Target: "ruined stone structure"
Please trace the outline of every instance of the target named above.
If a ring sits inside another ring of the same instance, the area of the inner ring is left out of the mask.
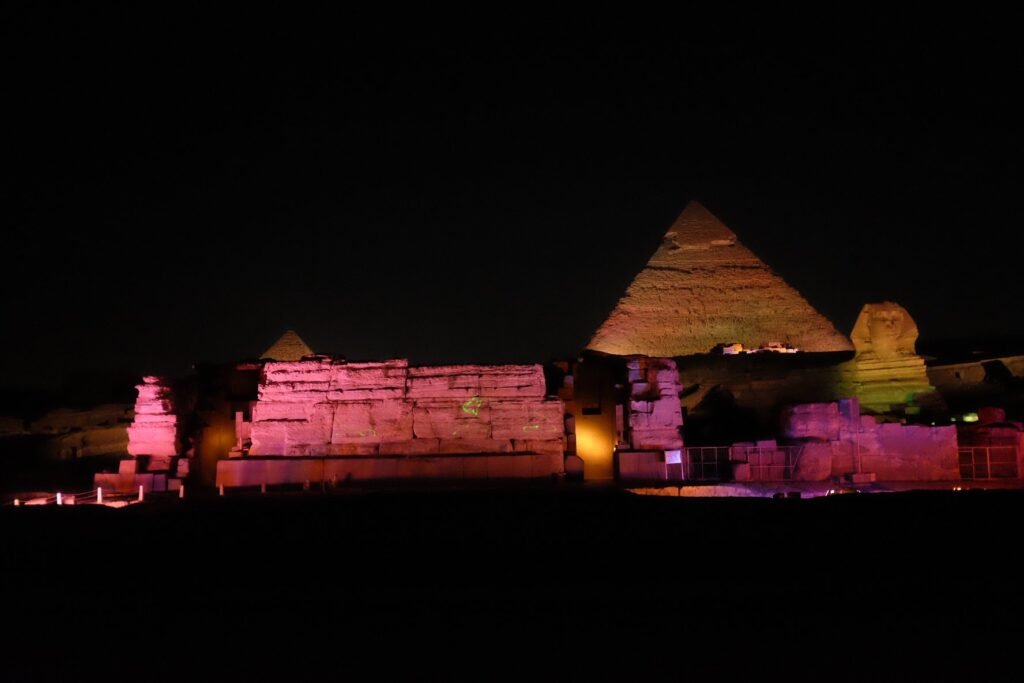
[[[162,378],[153,376],[145,376],[142,383],[136,387],[138,395],[135,406],[135,418],[128,430],[128,453],[133,456],[145,456],[168,457],[179,454],[178,417],[174,414],[170,388]]]
[[[189,459],[182,453],[179,429],[179,421],[175,409],[172,389],[164,378],[147,375],[136,388],[138,392],[132,424],[128,428],[128,452],[131,458],[121,461],[118,473],[102,473],[95,475],[94,484],[110,491],[131,491],[140,486],[146,490],[164,491],[170,488],[177,489],[190,472]]]
[[[1024,469],[1024,427],[986,411],[984,429],[961,426],[962,445],[943,399],[929,380],[956,391],[958,406],[977,409],[982,398],[1024,396],[1024,363],[1018,355],[930,368],[916,351],[917,327],[907,311],[892,301],[865,305],[848,340],[702,206],[693,202],[683,211],[655,253],[580,356],[551,365],[548,378],[540,365],[459,365],[411,368],[404,358],[360,363],[316,353],[291,329],[259,357],[209,374],[192,394],[206,393],[192,414],[188,442],[197,448],[204,480],[228,486],[407,478],[478,479],[568,476],[579,478],[718,482],[930,480],[1017,478]],[[181,434],[167,384],[148,376],[140,387],[134,421],[128,430],[128,452],[138,458],[108,480],[158,488],[188,473],[188,460],[179,458]]]
[[[589,343],[588,348],[609,354],[669,357],[708,353],[719,345],[737,343],[753,349],[776,341],[804,351],[817,352],[850,350],[850,343],[834,326],[737,239],[736,235],[700,204],[691,201],[665,236],[662,244]]]
[[[253,415],[249,455],[313,456],[424,455],[479,453],[563,453],[565,445],[564,410],[561,400],[547,399],[543,371],[540,365],[410,367],[405,359],[357,364],[322,356],[299,361],[266,363]]]
[[[786,410],[781,427],[781,433],[801,446],[792,477],[798,481],[844,480],[853,482],[890,481],[951,481],[959,479],[957,434],[955,426],[905,425],[893,422],[880,423],[871,415],[862,415],[856,398],[832,403],[799,405]]]

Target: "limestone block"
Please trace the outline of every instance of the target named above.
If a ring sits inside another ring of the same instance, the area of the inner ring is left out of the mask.
[[[328,392],[328,384],[296,383],[281,383],[277,384],[261,384],[258,390],[258,401],[275,401],[295,403],[302,402],[318,402],[326,399]]]
[[[264,366],[262,384],[299,383],[311,383],[328,385],[331,379],[332,363],[329,359],[310,359],[312,360],[267,362]]]
[[[460,401],[435,401],[417,401],[413,410],[413,433],[418,438],[463,439],[491,439],[492,429],[490,422],[491,406],[487,403],[467,405]]]
[[[379,451],[381,455],[437,455],[440,451],[440,439],[434,438],[415,438],[410,440],[395,442],[385,442],[380,444]]]
[[[252,416],[253,422],[280,420],[308,420],[314,403],[310,402],[289,402],[259,400],[253,407]]]
[[[391,441],[401,441],[413,438],[413,414],[412,405],[407,402],[395,400],[377,400],[373,401],[347,402],[334,403],[334,418],[331,439],[333,443],[353,442],[378,443],[384,440]]]
[[[512,444],[510,440],[459,438],[453,439],[440,439],[439,454],[503,453],[512,452]]]
[[[381,451],[378,443],[331,443],[326,445],[326,454],[330,456],[367,456],[378,455]]]
[[[546,440],[526,439],[512,439],[512,448],[513,452],[522,453],[557,453],[562,454],[565,450],[565,444],[563,439],[550,439]]]
[[[636,450],[677,450],[683,447],[682,437],[678,429],[653,429],[633,430],[630,434],[630,446]]]
[[[329,400],[397,399],[405,396],[408,370],[408,362],[403,359],[376,363],[349,363],[335,365],[332,369],[329,391]]]
[[[839,438],[841,422],[837,403],[809,403],[790,406],[783,410],[782,419],[782,432],[785,437],[795,439],[835,440]]]
[[[415,399],[424,398],[468,398],[475,396],[497,398],[502,397],[543,398],[547,389],[541,365],[514,365],[492,366],[461,365],[414,368],[409,368],[408,387],[408,396]]]
[[[496,401],[491,407],[492,436],[496,439],[542,439],[561,438],[564,433],[564,406],[560,400],[538,401]]]
[[[832,475],[833,465],[833,450],[830,444],[826,443],[811,442],[803,445],[798,453],[792,479],[799,481],[825,481]]]

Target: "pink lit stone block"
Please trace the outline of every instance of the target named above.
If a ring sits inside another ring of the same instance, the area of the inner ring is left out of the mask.
[[[376,443],[332,443],[326,445],[326,455],[343,457],[350,456],[370,456],[377,455],[380,451],[380,446]]]
[[[389,442],[381,443],[379,450],[381,455],[437,455],[440,451],[440,440],[435,438],[417,438],[399,442]]]
[[[335,401],[395,398],[401,398],[405,395],[408,370],[408,364],[405,359],[375,363],[349,363],[336,365],[332,368],[329,399]]]
[[[334,415],[331,439],[331,443],[378,443],[384,440],[393,441],[401,441],[413,438],[413,409],[411,404],[397,400],[374,400],[376,401],[342,402],[334,403]]]
[[[490,408],[486,402],[481,405],[475,403],[468,408],[461,401],[417,401],[413,413],[413,432],[417,438],[468,439],[489,439],[491,435],[491,426],[489,422]]]
[[[133,455],[157,455],[168,456],[178,453],[178,429],[177,418],[173,413],[170,390],[160,378],[152,376],[143,377],[143,383],[137,386],[138,395],[136,400],[133,424],[128,427],[128,454]]]
[[[501,453],[512,452],[512,443],[508,440],[482,439],[440,439],[439,454]]]
[[[564,439],[539,440],[513,439],[513,451],[517,453],[556,453],[560,455],[564,453],[565,449],[565,443]]]
[[[497,398],[502,397],[541,398],[545,395],[546,387],[542,368],[538,365],[515,365],[493,366],[458,365],[415,368],[409,368],[408,392],[409,398],[468,398],[474,395]]]
[[[525,402],[502,401],[492,404],[492,436],[496,439],[542,439],[561,438],[564,433],[564,409],[561,401]]]

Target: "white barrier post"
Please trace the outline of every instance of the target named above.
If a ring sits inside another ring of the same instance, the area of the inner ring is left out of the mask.
[[[265,482],[264,481],[261,485],[261,494],[265,494],[267,491],[267,486]]]
[[[63,504],[62,497],[62,493],[58,492],[57,491],[56,498],[56,503],[59,507]]]
[[[223,497],[224,495],[224,486],[225,485],[221,484],[218,486],[219,492],[219,496]]]
[[[21,504],[19,499],[15,497],[14,502],[14,506],[20,506]]]
[[[138,502],[143,502],[144,498],[144,489],[143,485],[139,485],[138,494]]]
[[[183,482],[180,486],[179,491],[179,499],[184,499],[185,497],[185,486]]]
[[[102,487],[97,487],[97,504],[103,504],[103,492]]]

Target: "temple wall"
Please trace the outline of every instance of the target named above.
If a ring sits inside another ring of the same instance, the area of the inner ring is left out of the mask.
[[[427,456],[480,453],[527,453],[564,454],[566,439],[563,401],[546,398],[545,379],[540,365],[409,367],[405,359],[366,363],[352,363],[322,357],[290,362],[268,362],[264,368],[252,420],[250,456],[351,456],[406,455]]]
[[[824,403],[793,406],[783,416],[782,433],[789,438],[803,442],[794,478],[801,481],[821,481],[831,478],[839,478],[855,473],[873,473],[879,481],[934,481],[959,480],[957,431],[954,426],[905,425],[898,423],[878,423],[872,416],[860,416],[857,400],[846,400],[836,403]]]

